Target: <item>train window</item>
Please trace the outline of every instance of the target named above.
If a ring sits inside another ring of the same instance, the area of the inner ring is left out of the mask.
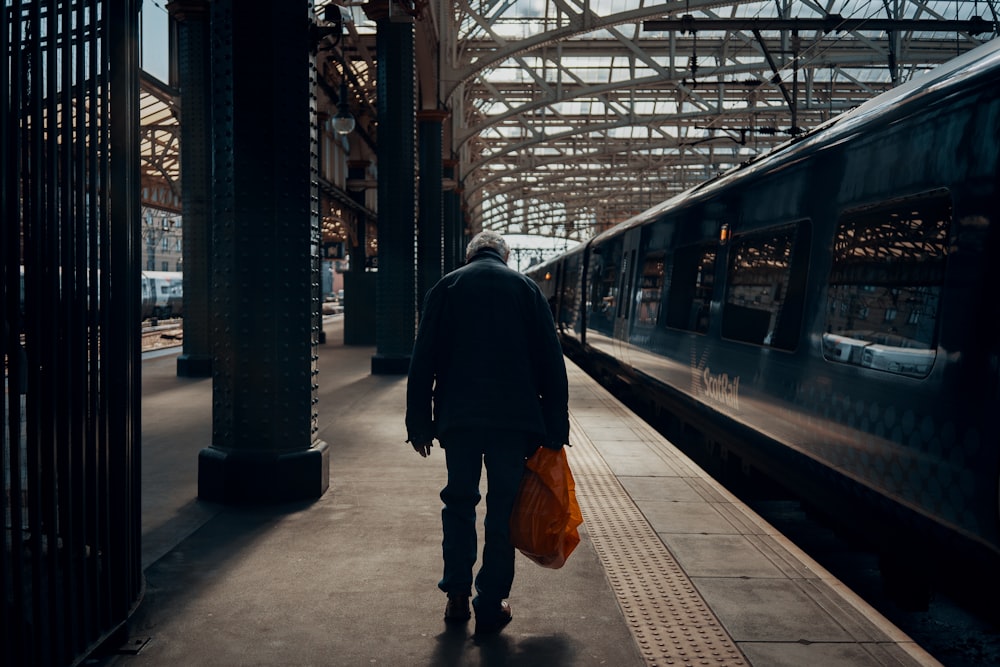
[[[823,340],[823,354],[828,360],[916,377],[929,375],[936,356],[937,323],[948,248],[951,207],[947,194],[936,194],[849,212],[841,218],[834,241]]]
[[[590,310],[590,314],[588,318],[588,327],[609,335],[613,334],[618,297],[619,265],[616,260],[621,254],[621,241],[617,239],[606,246],[596,248],[593,255],[591,276],[592,284]]]
[[[579,318],[579,311],[581,300],[581,282],[580,277],[582,258],[582,253],[576,253],[566,258],[563,268],[563,276],[561,282],[560,311],[556,322],[560,327],[573,329]]]
[[[638,308],[635,318],[636,325],[652,327],[656,325],[659,312],[664,273],[664,251],[656,251],[646,255],[643,261],[642,275],[637,300]]]
[[[717,243],[681,247],[676,249],[673,254],[673,263],[666,312],[666,326],[701,333],[706,333],[708,329],[711,298],[713,290]]]
[[[793,263],[796,247],[807,249],[811,229],[807,221],[737,236],[733,239],[729,253],[726,294],[722,317],[722,334],[725,338],[788,350],[794,349],[797,344],[801,324],[805,277],[805,262]]]

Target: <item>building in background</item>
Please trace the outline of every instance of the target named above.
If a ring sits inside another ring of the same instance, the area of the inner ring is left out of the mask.
[[[182,216],[173,212],[143,205],[141,214],[142,224],[141,229],[142,249],[142,268],[146,271],[169,271],[183,272],[182,238],[183,240]]]

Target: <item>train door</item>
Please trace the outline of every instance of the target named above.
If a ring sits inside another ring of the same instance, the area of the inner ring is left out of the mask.
[[[621,239],[616,237],[601,243],[590,245],[588,261],[588,304],[587,329],[594,332],[593,341],[595,345],[610,345],[614,337],[614,328],[618,306],[621,280],[622,246]],[[607,354],[613,354],[613,350],[608,349]]]
[[[632,311],[634,307],[637,286],[636,281],[638,248],[641,235],[641,229],[637,228],[626,232],[622,249],[619,294],[614,325],[614,335],[616,355],[620,359],[629,362],[628,345],[630,338],[630,326]]]
[[[557,262],[550,270],[555,274],[552,277],[554,285],[553,292],[549,299],[553,317],[557,330],[561,332],[564,328],[562,313],[565,308],[564,300],[565,296],[565,260]]]

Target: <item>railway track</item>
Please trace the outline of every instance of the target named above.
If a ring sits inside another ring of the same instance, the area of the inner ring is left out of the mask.
[[[168,320],[147,320],[142,323],[142,343],[141,348],[143,352],[182,345],[183,341],[182,319],[176,318]]]

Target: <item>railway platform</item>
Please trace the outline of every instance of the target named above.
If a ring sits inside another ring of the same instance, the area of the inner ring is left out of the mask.
[[[537,665],[545,667],[599,665],[833,666],[938,665],[934,659],[715,482],[570,362],[571,448],[568,453],[584,518],[580,545],[561,570],[545,570],[519,555],[511,603],[515,619],[497,636],[473,638],[472,626],[446,627],[442,617],[446,598],[435,587],[441,571],[439,491],[445,480],[444,457],[437,447],[423,460],[404,441],[405,377],[370,375],[372,348],[344,346],[341,315],[326,321],[327,343],[320,348],[319,437],[330,445],[331,484],[318,501],[271,507],[227,507],[197,500],[198,451],[211,443],[211,379],[176,378],[174,354],[157,352],[143,361],[143,561],[147,591],[131,622],[129,640],[114,653],[90,659],[87,664],[138,667],[185,665],[400,665]]]

